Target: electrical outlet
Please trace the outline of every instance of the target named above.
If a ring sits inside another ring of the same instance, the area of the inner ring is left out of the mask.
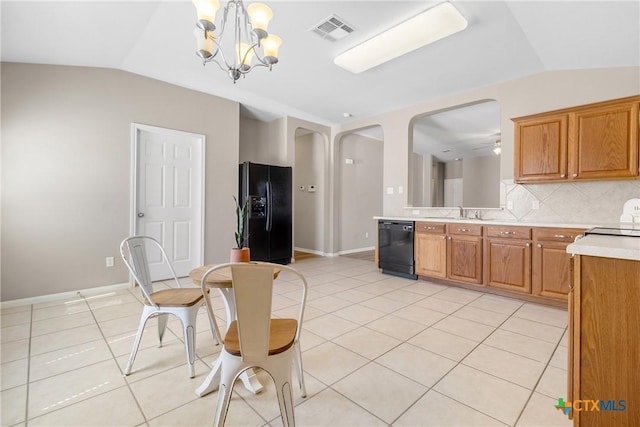
[[[367,238],[369,238],[369,234],[367,231],[365,234],[365,238],[369,239]]]
[[[536,199],[532,201],[532,209],[535,210],[539,210],[540,206],[539,205],[539,200]]]
[[[403,186],[398,186],[398,194],[404,194],[404,190]]]
[[[513,200],[508,200],[507,203],[507,208],[508,210],[512,210],[514,207]]]
[[[106,257],[106,263],[105,261],[106,267],[111,268],[109,267],[114,267],[114,257]]]

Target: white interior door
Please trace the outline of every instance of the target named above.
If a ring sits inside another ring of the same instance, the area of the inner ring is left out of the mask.
[[[151,236],[162,244],[179,278],[187,275],[190,270],[203,264],[203,207],[204,183],[203,178],[204,136],[149,126],[134,125],[135,185],[134,207],[133,212],[134,234]],[[152,280],[161,280],[171,277],[169,270],[163,265],[160,252],[149,250],[148,255]]]

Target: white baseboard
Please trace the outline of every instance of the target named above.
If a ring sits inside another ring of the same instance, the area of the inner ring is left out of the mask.
[[[317,255],[327,257],[336,257],[341,255],[345,255],[349,254],[373,250],[376,248],[374,246],[370,247],[359,248],[353,249],[330,253],[310,249],[295,247],[294,246],[294,250],[307,253],[311,253]]]
[[[123,283],[79,290],[39,296],[13,300],[0,302],[0,308],[3,309],[41,303],[62,300],[77,297],[80,295],[84,296],[88,296],[111,292],[119,290],[131,288],[131,284],[127,282],[128,283]]]
[[[353,249],[341,251],[338,252],[338,255],[345,255],[355,253],[368,251],[376,249],[375,248],[373,245],[372,247],[368,247],[362,248]]]

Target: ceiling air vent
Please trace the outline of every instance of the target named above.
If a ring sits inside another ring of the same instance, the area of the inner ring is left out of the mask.
[[[335,15],[332,15],[324,19],[319,23],[310,29],[310,30],[324,39],[333,42],[340,40],[347,36],[355,30],[354,27],[348,24],[341,18]]]

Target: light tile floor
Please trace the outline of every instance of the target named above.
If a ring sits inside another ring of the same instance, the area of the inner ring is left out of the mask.
[[[566,397],[566,311],[423,281],[414,281],[380,274],[372,262],[343,257],[325,258],[307,258],[293,265],[307,277],[310,288],[301,342],[308,395],[305,400],[294,390],[296,421],[299,426],[570,426],[568,419],[553,407],[559,397]],[[221,347],[214,345],[204,309],[198,316],[196,379],[189,379],[178,320],[170,320],[163,348],[156,348],[155,322],[149,321],[131,376],[122,376],[141,313],[139,290],[123,291],[1,310],[1,379],[2,425],[82,426],[93,425],[124,426],[195,426],[211,424],[217,400],[217,392],[200,399],[194,392],[206,376]],[[272,381],[264,372],[257,373],[266,390],[257,396],[247,392],[238,382],[229,410],[228,425],[252,426],[281,425]],[[293,314],[300,294],[292,276],[283,273],[275,283],[274,312],[281,317]],[[220,296],[212,298],[220,326],[224,328],[224,312]]]

